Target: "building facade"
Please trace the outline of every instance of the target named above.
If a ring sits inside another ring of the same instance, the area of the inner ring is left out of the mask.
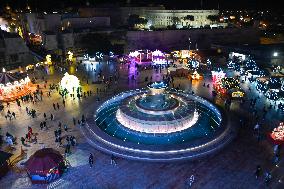
[[[62,29],[64,30],[65,29],[73,28],[77,29],[82,28],[88,28],[105,27],[109,27],[110,25],[110,17],[68,17],[61,20]]]
[[[8,69],[11,69],[16,68],[20,66],[23,66],[34,63],[36,61],[34,57],[30,52],[29,48],[26,45],[24,41],[21,37],[14,33],[11,33],[0,31],[0,67]]]
[[[213,22],[207,18],[211,15],[216,17],[219,13],[219,11],[217,10],[148,10],[144,12],[145,14],[140,16],[144,17],[148,20],[148,24],[153,26],[156,28],[165,28],[174,24],[176,24],[178,28],[187,27],[199,28],[204,26],[213,24]],[[187,16],[193,16],[193,20],[186,19]]]

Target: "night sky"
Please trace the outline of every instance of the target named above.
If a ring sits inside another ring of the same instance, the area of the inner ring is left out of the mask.
[[[131,0],[132,4],[140,5],[155,4],[161,4],[165,5],[169,9],[201,9],[201,1],[203,1],[202,9],[217,9],[219,4],[220,9],[225,9],[242,10],[246,9],[267,10],[271,9],[275,10],[284,9],[281,5],[281,0],[220,0]],[[116,6],[114,5],[119,5],[124,6],[127,0],[4,0],[0,0],[1,7],[5,6],[7,3],[11,6],[17,8],[26,7],[27,3],[33,8],[37,7],[40,10],[53,10],[58,9],[65,8],[70,6],[75,7],[86,5],[86,1],[87,1],[92,5],[98,6],[102,6],[102,4],[106,4]]]

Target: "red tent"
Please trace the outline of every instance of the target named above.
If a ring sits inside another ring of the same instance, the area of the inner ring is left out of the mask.
[[[33,183],[47,183],[52,181],[58,178],[61,174],[61,168],[60,168],[64,160],[63,156],[57,151],[51,148],[44,148],[40,150],[39,150],[32,155],[26,163],[26,165],[27,171]]]

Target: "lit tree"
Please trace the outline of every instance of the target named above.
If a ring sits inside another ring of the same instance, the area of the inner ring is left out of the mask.
[[[208,15],[207,18],[208,19],[212,22],[214,23],[218,21],[219,17],[218,15]]]
[[[128,26],[132,28],[133,28],[138,25],[142,25],[144,27],[148,22],[148,20],[139,16],[140,15],[133,14],[131,15],[130,15],[127,21],[128,22]]]
[[[178,17],[172,17],[172,21],[174,25],[176,25],[180,22],[180,18]]]
[[[184,17],[184,20],[194,21],[194,16],[192,15],[188,15]]]

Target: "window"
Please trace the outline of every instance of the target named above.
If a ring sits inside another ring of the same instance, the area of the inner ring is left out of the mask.
[[[18,54],[11,54],[10,57],[11,61],[14,62],[18,61],[19,57],[18,58]]]

